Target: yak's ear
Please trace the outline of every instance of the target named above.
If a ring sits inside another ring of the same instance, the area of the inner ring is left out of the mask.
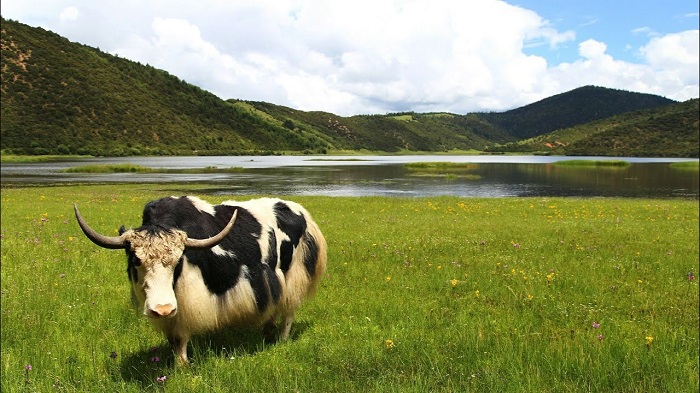
[[[123,224],[122,227],[121,225],[118,231],[119,235],[122,235],[125,231],[126,233],[126,230]]]

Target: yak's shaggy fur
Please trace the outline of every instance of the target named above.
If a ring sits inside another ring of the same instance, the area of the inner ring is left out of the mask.
[[[309,213],[301,206],[293,202],[267,198],[242,202],[228,201],[218,205],[212,205],[196,197],[169,197],[148,203],[144,209],[142,226],[131,230],[120,229],[120,238],[111,238],[97,234],[88,227],[76,209],[76,215],[83,230],[92,241],[105,248],[125,248],[127,256],[127,269],[134,297],[145,313],[165,335],[173,346],[179,363],[187,363],[187,343],[192,335],[233,325],[264,325],[266,336],[275,330],[277,320],[281,318],[283,325],[279,332],[279,339],[288,338],[295,311],[306,298],[313,295],[326,270],[327,254],[325,238]],[[189,249],[188,243],[217,238],[221,239],[202,249]],[[227,234],[223,228],[235,219],[235,223]]]

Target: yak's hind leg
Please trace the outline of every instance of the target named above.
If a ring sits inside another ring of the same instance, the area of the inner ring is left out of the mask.
[[[277,333],[276,335],[277,329],[277,315],[273,315],[269,320],[264,323],[263,328],[263,337],[265,342],[271,343],[277,341]]]
[[[295,313],[291,312],[282,316],[283,324],[282,329],[279,336],[280,340],[284,341],[288,339],[292,324],[294,320],[294,314]]]

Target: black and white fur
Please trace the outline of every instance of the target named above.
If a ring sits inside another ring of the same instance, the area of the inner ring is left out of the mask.
[[[264,325],[266,333],[274,331],[279,317],[283,323],[278,337],[285,340],[289,334],[295,311],[305,299],[314,293],[326,267],[326,241],[310,214],[299,204],[278,199],[264,198],[243,202],[227,201],[217,205],[210,204],[196,197],[185,196],[164,198],[148,203],[144,208],[142,226],[127,231],[121,226],[119,239],[127,255],[127,271],[132,287],[132,294],[138,305],[173,346],[179,363],[187,363],[187,343],[193,334],[217,330],[232,325]],[[236,213],[235,223],[226,236],[212,248],[192,249],[185,246],[190,239],[205,239],[218,235]],[[122,248],[101,244],[88,234],[90,230],[79,215],[76,206],[76,214],[83,230],[96,244],[110,248]]]

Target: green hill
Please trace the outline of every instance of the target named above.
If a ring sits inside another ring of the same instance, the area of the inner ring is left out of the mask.
[[[306,112],[262,102],[249,102],[248,104],[276,119],[282,119],[286,124],[291,125],[303,132],[307,130],[316,130],[324,134],[337,148],[347,150],[367,150],[393,152],[404,150],[415,151],[441,151],[457,149],[464,150],[474,149],[481,150],[496,143],[505,143],[517,140],[503,130],[485,121],[476,115],[460,115],[445,113],[434,113],[420,114],[411,112],[385,115],[366,115],[343,117],[323,112]]]
[[[520,140],[560,129],[582,134],[566,142],[568,149],[547,149],[551,152],[571,154],[594,150],[598,154],[613,154],[613,147],[625,145],[632,149],[635,141],[653,141],[663,136],[651,136],[661,126],[667,135],[675,120],[662,122],[658,115],[658,128],[619,128],[614,138],[617,144],[598,139],[604,136],[585,127],[584,123],[637,110],[665,106],[675,102],[658,96],[587,86],[503,113],[403,113],[343,117],[330,113],[301,111],[269,103],[245,101],[235,99],[223,100],[164,71],[105,53],[95,48],[72,42],[54,33],[2,18],[0,39],[2,52],[0,147],[5,154],[83,154],[99,156],[150,155],[193,155],[271,154],[285,152],[323,153],[334,150],[364,150],[385,152],[471,150],[498,152],[506,150],[541,151],[544,140],[524,142]],[[689,128],[670,139],[676,142],[664,146],[652,144],[645,152],[649,155],[685,155],[694,151],[688,146],[697,145],[697,109],[694,122],[684,119]]]
[[[700,113],[700,100],[692,99],[681,103],[675,103],[661,107],[625,113],[600,120],[575,126],[532,138],[490,149],[492,151],[527,152],[539,154],[577,155],[644,156],[689,157],[699,157],[700,135],[699,117]]]
[[[594,86],[584,86],[565,93],[558,94],[519,108],[500,113],[487,113],[481,115],[488,121],[509,131],[514,136],[520,139],[528,138],[548,133],[556,130],[570,127],[627,112],[667,105],[676,102],[669,99],[655,95],[631,92]]]
[[[51,32],[2,19],[2,77],[0,89],[2,93],[2,150],[26,154],[89,154],[94,155],[191,154],[196,153],[221,154],[255,151],[323,149],[330,146],[316,138],[305,138],[280,125],[265,121],[205,91],[163,71],[110,55],[93,48],[71,42]]]

